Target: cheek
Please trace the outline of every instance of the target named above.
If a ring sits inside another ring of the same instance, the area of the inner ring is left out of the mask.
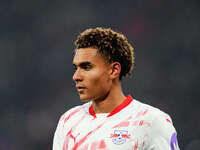
[[[109,86],[109,80],[107,75],[106,72],[101,72],[97,70],[96,70],[92,72],[91,73],[88,77],[88,83],[91,87],[90,86],[91,90],[106,90]]]

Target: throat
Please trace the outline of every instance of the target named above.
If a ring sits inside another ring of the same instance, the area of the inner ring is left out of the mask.
[[[126,97],[123,95],[119,97],[107,98],[103,100],[93,100],[92,103],[93,109],[95,114],[106,113],[110,113],[118,106],[126,100]]]

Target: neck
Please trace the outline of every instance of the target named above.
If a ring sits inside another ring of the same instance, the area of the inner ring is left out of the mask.
[[[109,113],[122,103],[126,98],[121,88],[121,84],[122,83],[118,82],[117,83],[112,85],[111,89],[108,94],[104,99],[100,100],[94,100],[92,101],[93,105],[94,112],[97,114],[100,113]]]

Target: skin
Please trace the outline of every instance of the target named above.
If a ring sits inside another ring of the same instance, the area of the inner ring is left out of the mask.
[[[98,50],[94,48],[79,48],[81,49],[77,49],[73,60],[73,64],[76,69],[73,76],[73,79],[76,85],[81,101],[87,102],[88,101],[92,101],[93,107],[95,113],[108,113],[110,112],[124,101],[126,98],[123,93],[121,87],[121,81],[119,80],[120,70],[121,72],[121,67],[120,63],[116,62],[110,63],[108,64],[102,56],[103,55],[99,54]]]

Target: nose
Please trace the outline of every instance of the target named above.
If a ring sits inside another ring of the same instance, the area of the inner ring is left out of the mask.
[[[73,77],[73,81],[78,82],[83,80],[81,73],[81,70],[79,69],[77,69],[74,73]]]

